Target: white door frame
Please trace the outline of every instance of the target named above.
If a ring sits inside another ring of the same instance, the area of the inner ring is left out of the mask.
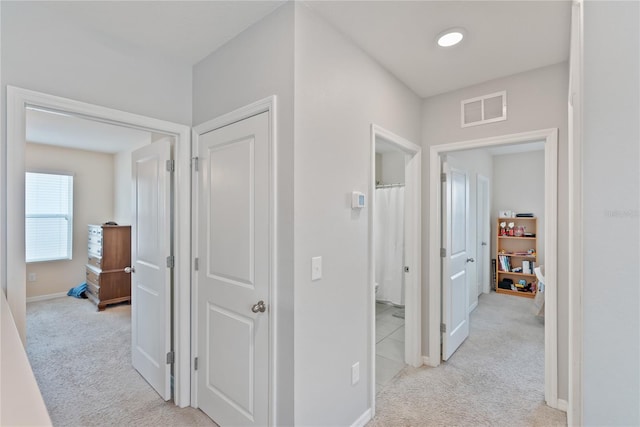
[[[441,294],[440,283],[441,278],[440,239],[441,220],[440,157],[445,153],[472,149],[493,147],[508,144],[524,143],[539,140],[545,140],[545,231],[545,347],[545,399],[547,404],[554,408],[566,410],[566,401],[559,401],[557,395],[558,374],[557,369],[558,362],[557,347],[557,241],[557,206],[558,184],[557,160],[558,154],[558,128],[546,129],[487,138],[430,146],[430,201],[429,242],[429,281],[428,285],[429,299],[429,330],[427,331],[429,347],[428,364],[434,367],[439,365],[441,360],[440,349]]]
[[[421,344],[421,208],[421,147],[377,125],[371,124],[371,147],[369,191],[371,202],[368,211],[368,235],[369,285],[367,291],[369,311],[369,321],[368,335],[370,339],[369,357],[370,397],[371,416],[375,416],[375,356],[376,352],[375,325],[375,268],[374,235],[375,171],[376,138],[380,138],[394,146],[400,151],[411,157],[410,161],[405,161],[405,173],[406,181],[411,182],[411,186],[405,187],[405,219],[405,227],[411,231],[409,235],[414,237],[409,241],[405,241],[405,248],[411,248],[407,252],[411,255],[405,258],[405,265],[410,267],[411,271],[405,278],[405,363],[417,367],[422,365]]]
[[[173,307],[174,313],[173,329],[175,358],[174,371],[174,402],[181,407],[189,406],[190,400],[190,260],[190,128],[187,126],[122,111],[12,86],[7,86],[7,150],[6,201],[1,209],[6,212],[7,248],[6,255],[6,281],[7,297],[20,334],[25,344],[26,299],[26,274],[24,229],[25,225],[24,194],[26,124],[26,106],[36,107],[78,117],[86,118],[121,126],[170,135],[175,138],[176,156],[176,168],[174,176],[175,199],[174,210],[175,225],[174,230],[174,247],[175,257]]]
[[[583,251],[582,178],[583,174],[582,161],[582,137],[583,105],[582,96],[583,88],[583,1],[579,0],[572,3],[569,72],[568,126],[568,185],[569,203],[568,246],[569,260],[569,319],[568,336],[569,344],[568,401],[567,419],[568,425],[583,425],[583,388],[582,367],[583,331],[582,326],[583,308],[582,301]]]
[[[480,199],[477,194],[481,193],[478,190],[481,182],[486,184],[486,201],[488,202],[484,210],[484,218],[486,223],[481,228],[488,227],[489,231],[489,236],[487,240],[487,250],[490,256],[491,240],[491,222],[490,218],[491,200],[491,180],[487,177],[478,173],[476,176],[476,212],[478,212],[481,205]],[[483,293],[490,293],[491,272],[488,264],[485,263],[485,277],[480,278],[482,285],[482,289],[477,289]],[[479,220],[476,224],[476,254],[477,262],[476,267],[485,261],[480,259],[480,255],[482,246],[482,239],[477,238],[479,229],[481,229]],[[476,284],[478,281],[478,275],[476,272]],[[487,279],[485,283],[485,278]]]
[[[191,149],[193,157],[197,158],[198,152],[199,138],[203,134],[264,112],[269,112],[269,136],[270,140],[269,163],[270,218],[269,223],[270,255],[269,302],[268,306],[269,314],[269,413],[269,425],[277,426],[276,401],[277,392],[276,373],[277,318],[278,313],[277,296],[277,250],[278,246],[276,225],[277,211],[276,158],[277,147],[276,116],[276,107],[277,97],[273,95],[220,116],[194,127],[192,133],[192,145]],[[194,269],[192,287],[191,348],[192,354],[197,358],[198,314],[197,310],[198,290],[197,275]],[[192,189],[193,193],[190,206],[191,210],[192,233],[191,237],[193,257],[198,257],[198,206],[197,202],[198,180],[192,175],[193,182]],[[191,373],[191,405],[198,408],[197,383],[197,372],[192,368]]]

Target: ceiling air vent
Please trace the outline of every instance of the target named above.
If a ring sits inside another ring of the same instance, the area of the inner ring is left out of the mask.
[[[482,96],[461,101],[461,126],[466,127],[489,123],[506,120],[506,114],[507,110],[506,103],[506,91],[502,91]]]

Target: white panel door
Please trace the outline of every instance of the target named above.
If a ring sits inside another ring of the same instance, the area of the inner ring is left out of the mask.
[[[132,358],[133,366],[160,395],[165,400],[171,399],[171,365],[167,363],[167,354],[171,349],[171,269],[167,267],[167,257],[171,255],[171,173],[167,171],[166,164],[171,158],[171,141],[167,138],[132,152],[132,194],[133,212],[132,235],[132,278],[131,282],[132,302]]]
[[[453,168],[449,160],[443,164],[443,172],[447,178],[443,188],[443,246],[446,250],[446,255],[443,259],[442,312],[443,322],[445,329],[442,335],[442,357],[446,362],[468,336],[469,332],[468,294],[469,288],[467,269],[467,263],[472,261],[468,256],[468,240],[467,236],[469,228],[468,210],[469,192],[468,175],[465,171]]]
[[[197,388],[198,406],[220,425],[264,426],[268,424],[269,355],[270,221],[270,149],[268,113],[263,113],[200,136],[198,144],[199,169],[198,184],[198,251],[199,267],[197,273],[197,353],[198,357]]]

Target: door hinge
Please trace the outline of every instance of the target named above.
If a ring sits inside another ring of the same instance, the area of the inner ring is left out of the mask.
[[[441,333],[446,333],[446,325],[443,323],[441,323],[440,328]]]
[[[198,369],[198,357],[195,357],[194,360],[194,370],[197,371]]]
[[[167,160],[166,163],[166,170],[171,173],[175,171],[175,161],[173,160]]]
[[[175,357],[175,353],[172,351],[170,352],[168,352],[166,356],[166,363],[169,364],[174,364]]]
[[[199,159],[198,157],[194,157],[190,160],[192,160],[192,167],[195,172],[199,171]]]
[[[442,183],[446,183],[446,173],[441,173],[441,181]]]
[[[197,258],[194,258],[194,270],[197,271],[199,270],[199,258],[195,257]]]
[[[447,257],[446,256],[446,248],[441,248],[440,251],[440,256],[443,258]]]
[[[167,268],[174,268],[175,266],[175,258],[173,255],[166,257],[166,262]]]

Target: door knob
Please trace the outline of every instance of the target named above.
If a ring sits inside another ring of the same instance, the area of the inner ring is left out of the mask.
[[[487,246],[487,243],[485,242],[481,242],[482,247],[483,246]]]
[[[265,312],[266,308],[266,306],[263,300],[260,300],[260,301],[252,306],[251,311],[254,313],[261,313]]]
[[[132,267],[128,266],[124,268],[124,272],[127,273],[135,273],[135,267],[131,266]]]
[[[475,262],[474,258],[467,258],[466,262],[468,263],[471,262]]]

